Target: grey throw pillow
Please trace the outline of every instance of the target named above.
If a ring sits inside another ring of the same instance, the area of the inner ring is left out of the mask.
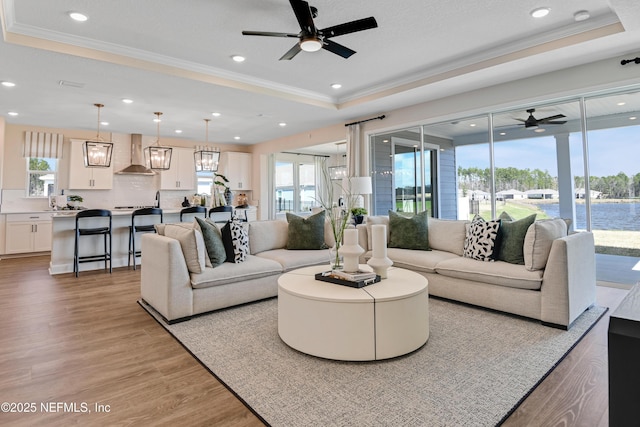
[[[205,245],[212,268],[223,264],[226,260],[226,252],[222,238],[221,232],[215,224],[196,216],[196,220],[202,232]]]
[[[497,259],[510,263],[524,265],[524,251],[523,249],[525,236],[529,227],[535,220],[537,214],[533,214],[522,219],[513,221],[502,220],[500,228],[500,242],[498,250]]]
[[[388,247],[430,251],[428,236],[428,212],[424,211],[410,217],[406,217],[389,210],[389,240]]]
[[[324,210],[305,218],[287,212],[286,216],[288,223],[288,238],[286,248],[290,250],[314,250],[327,248],[324,237],[325,217],[325,212]]]

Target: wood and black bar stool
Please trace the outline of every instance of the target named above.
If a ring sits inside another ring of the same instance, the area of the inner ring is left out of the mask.
[[[180,212],[180,222],[183,222],[183,215],[193,216],[194,217],[198,215],[202,214],[202,218],[206,218],[207,212],[206,207],[202,206],[195,206],[191,207],[183,208]]]
[[[141,251],[136,249],[136,233],[156,232],[154,224],[163,222],[163,213],[161,208],[143,208],[133,211],[129,230],[128,266],[130,266],[133,259],[133,269],[136,270],[136,257],[141,257]]]
[[[219,223],[225,223],[231,219],[233,215],[233,207],[228,205],[226,206],[220,206],[209,209],[208,216],[212,221]]]
[[[96,261],[103,261],[106,269],[108,262],[110,274],[112,271],[112,264],[111,260],[112,246],[112,214],[110,210],[100,209],[90,209],[77,212],[75,223],[74,267],[75,276],[78,277],[80,263]],[[104,250],[102,254],[86,255],[81,256],[79,252],[79,240],[81,236],[98,236],[102,235],[104,239]],[[91,225],[91,227],[82,227],[83,224]]]

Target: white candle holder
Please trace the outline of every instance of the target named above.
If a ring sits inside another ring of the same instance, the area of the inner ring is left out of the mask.
[[[340,255],[343,256],[343,266],[345,272],[354,272],[359,270],[359,258],[365,251],[362,247],[358,245],[358,233],[356,229],[346,229],[344,231],[343,244],[339,250]]]
[[[386,225],[382,224],[375,224],[371,226],[372,232],[372,257],[367,262],[368,265],[372,267],[375,273],[383,279],[387,279],[387,270],[393,263],[387,256],[387,236]]]

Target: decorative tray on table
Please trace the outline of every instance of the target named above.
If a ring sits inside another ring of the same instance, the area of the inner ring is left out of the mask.
[[[361,288],[365,286],[380,282],[381,278],[380,276],[374,273],[359,271],[350,273],[332,270],[315,274],[315,279],[321,281],[357,288]]]

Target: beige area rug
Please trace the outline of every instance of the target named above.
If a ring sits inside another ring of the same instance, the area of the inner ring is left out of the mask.
[[[170,325],[158,320],[194,356],[268,424],[278,426],[491,426],[501,423],[593,326],[608,309],[595,306],[578,318],[569,331],[558,330],[529,320],[430,297],[430,338],[423,347],[408,355],[386,361],[366,362],[344,362],[327,360],[303,354],[290,348],[280,340],[277,330],[277,300],[273,299],[228,309],[197,317],[186,322]],[[154,316],[159,319],[150,307],[140,302]]]

